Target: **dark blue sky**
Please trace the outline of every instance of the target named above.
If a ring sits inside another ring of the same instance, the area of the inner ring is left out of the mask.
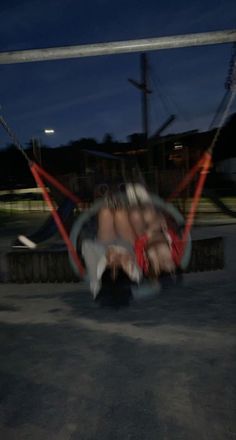
[[[141,131],[141,114],[139,93],[127,80],[128,76],[139,80],[139,54],[133,54],[9,65],[0,65],[1,88],[0,93],[0,102],[4,115],[23,143],[33,136],[41,137],[42,141],[50,145],[58,145],[83,137],[94,137],[101,140],[106,132],[112,133],[117,140],[125,140],[130,133]],[[176,1],[151,0],[1,0],[0,11],[0,51],[70,45],[144,38],[231,29],[236,28],[236,0],[201,0],[197,1],[181,0]],[[231,50],[231,44],[150,52],[148,56],[151,72],[151,87],[153,91],[150,100],[150,131],[154,132],[171,113],[176,113],[177,119],[170,131],[177,131],[207,128],[224,93],[224,84],[227,74]],[[45,127],[53,127],[56,131],[55,136],[49,140],[41,133]],[[6,144],[7,138],[1,129],[0,136],[0,149]]]

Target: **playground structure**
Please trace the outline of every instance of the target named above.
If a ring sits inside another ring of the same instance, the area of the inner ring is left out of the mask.
[[[77,46],[70,48],[41,49],[28,51],[18,51],[0,54],[0,64],[7,63],[41,61],[49,59],[70,58],[82,56],[95,56],[109,54],[154,50],[202,45],[230,43],[236,41],[236,30],[231,31],[215,32],[210,33],[160,38],[154,39],[92,45],[83,46]],[[16,146],[26,159],[37,184],[42,190],[43,196],[51,212],[54,222],[68,250],[70,259],[82,279],[85,274],[85,269],[77,252],[76,245],[71,238],[60,215],[60,210],[56,210],[52,199],[45,185],[44,180],[53,185],[75,204],[80,203],[80,199],[73,194],[52,176],[36,163],[31,161],[3,117],[1,115],[0,122],[8,133]],[[227,117],[236,94],[235,81],[235,63],[231,75],[230,95],[221,118],[220,124],[208,149],[180,183],[174,192],[169,198],[169,202],[179,195],[195,177],[199,172],[199,176],[193,198],[183,231],[180,238],[182,245],[181,258],[184,253],[188,242],[191,229],[193,225],[199,201],[203,192],[205,181],[211,165],[213,151],[221,129]],[[199,244],[201,251],[201,259],[204,269],[218,269],[223,267],[222,250],[222,238],[215,237],[211,254],[209,243],[206,239],[207,255],[203,262],[203,243]],[[27,274],[19,275],[15,282],[20,279],[30,282],[35,280],[35,272],[31,266]],[[7,258],[9,267],[8,274],[12,272],[17,275],[17,263],[10,253]],[[202,270],[198,265],[198,256],[197,244],[194,245],[194,256],[190,267],[194,270]],[[37,263],[40,273],[40,264],[45,274],[49,269],[50,263],[46,264]],[[51,276],[38,274],[39,281],[48,280]],[[24,254],[30,267],[31,256],[27,250]],[[18,252],[19,266],[26,266]],[[57,249],[55,253],[57,262],[61,260]],[[215,251],[222,253],[220,258],[216,258]],[[59,281],[57,274],[53,281]],[[73,279],[68,273],[65,277]],[[10,280],[14,281],[14,277],[10,276]],[[41,257],[37,260],[42,261]]]

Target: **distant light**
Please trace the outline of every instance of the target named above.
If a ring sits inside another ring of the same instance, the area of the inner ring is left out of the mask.
[[[175,151],[176,150],[183,149],[183,145],[179,144],[175,145],[174,146]]]
[[[51,135],[55,133],[55,130],[53,129],[44,129],[44,133],[50,135]]]

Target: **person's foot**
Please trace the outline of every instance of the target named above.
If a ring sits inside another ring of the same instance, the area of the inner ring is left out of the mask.
[[[141,204],[153,203],[151,197],[146,189],[143,185],[137,183],[133,185],[134,190],[136,197]]]
[[[126,185],[126,193],[128,201],[131,206],[136,206],[138,205],[138,201],[134,186],[132,183],[130,183]]]

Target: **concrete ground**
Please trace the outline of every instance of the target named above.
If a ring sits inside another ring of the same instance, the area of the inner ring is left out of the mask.
[[[165,440],[236,440],[236,374],[236,352],[235,305],[236,275],[234,257],[236,226],[195,230],[194,234],[199,237],[224,234],[226,238],[226,270],[207,273],[185,275],[183,286],[177,286],[163,290],[154,298],[141,303],[133,303],[130,308],[117,310],[101,309],[92,301],[83,284],[43,284],[20,285],[0,284],[0,439],[9,440]]]

